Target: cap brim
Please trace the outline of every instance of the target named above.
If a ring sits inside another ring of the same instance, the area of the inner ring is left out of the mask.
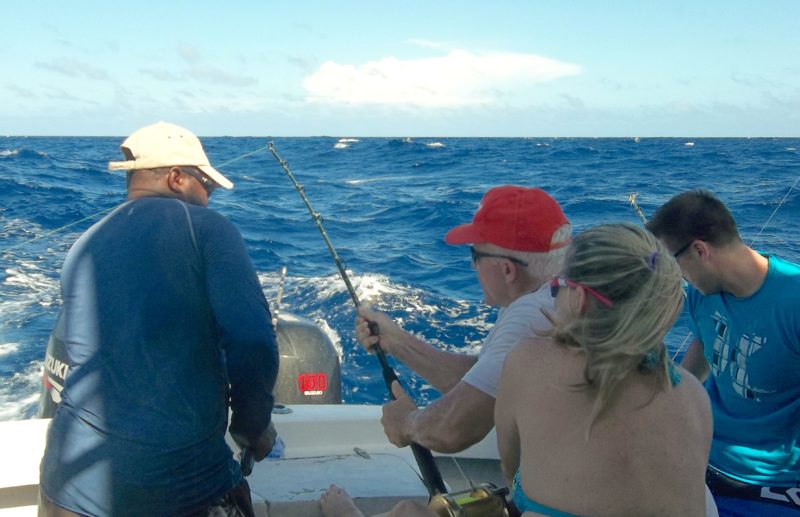
[[[486,239],[481,236],[471,222],[466,224],[463,224],[452,229],[445,235],[445,243],[453,245],[468,244],[472,244],[486,242]]]
[[[127,161],[108,161],[108,170],[112,171],[117,170],[129,170],[133,169],[135,165],[135,161],[131,160]]]
[[[202,171],[220,186],[226,189],[232,189],[234,184],[218,171],[209,165],[202,165],[197,167]]]

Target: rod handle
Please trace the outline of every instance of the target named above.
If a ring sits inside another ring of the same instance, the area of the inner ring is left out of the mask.
[[[241,454],[240,465],[243,476],[247,477],[251,474],[254,466],[254,457],[252,453],[249,448],[244,448]]]
[[[432,498],[436,494],[446,494],[447,490],[443,479],[430,450],[412,441],[410,446],[420,471],[422,480]]]

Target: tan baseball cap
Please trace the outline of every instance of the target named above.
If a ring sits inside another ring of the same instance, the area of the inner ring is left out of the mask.
[[[128,150],[133,159],[125,161],[110,161],[108,165],[109,170],[131,170],[178,166],[190,166],[197,167],[222,188],[231,189],[234,184],[222,174],[211,166],[200,141],[193,133],[183,127],[161,121],[135,131],[121,144],[120,148]]]

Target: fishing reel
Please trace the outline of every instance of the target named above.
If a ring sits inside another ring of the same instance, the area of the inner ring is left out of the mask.
[[[509,511],[505,496],[509,493],[508,488],[498,488],[490,483],[484,483],[465,490],[447,494],[439,494],[433,497],[427,507],[441,517],[509,517]]]

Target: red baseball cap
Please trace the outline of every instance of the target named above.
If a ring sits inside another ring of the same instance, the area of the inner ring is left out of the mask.
[[[545,252],[563,247],[569,244],[569,239],[558,243],[551,243],[553,234],[562,226],[569,223],[557,202],[549,195],[541,189],[508,185],[493,188],[485,194],[471,223],[460,225],[446,233],[445,240],[448,244],[471,244],[490,243],[510,250],[534,252]]]

